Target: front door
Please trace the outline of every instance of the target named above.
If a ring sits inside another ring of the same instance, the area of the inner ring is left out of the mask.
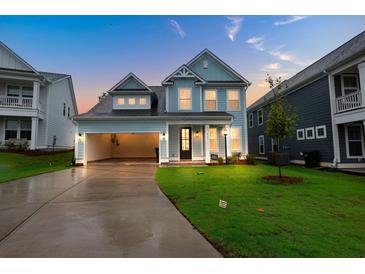
[[[187,127],[188,128],[181,128],[180,131],[180,159],[190,159],[192,158],[191,145],[191,128]]]

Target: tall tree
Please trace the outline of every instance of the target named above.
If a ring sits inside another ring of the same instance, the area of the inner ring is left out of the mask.
[[[280,142],[284,139],[290,137],[294,133],[295,129],[294,127],[296,123],[297,119],[297,115],[292,106],[287,103],[284,95],[281,91],[282,87],[282,82],[280,77],[274,80],[270,75],[267,75],[266,81],[269,85],[273,92],[274,97],[272,103],[271,101],[268,117],[266,124],[266,131],[267,135],[271,137],[276,143],[278,148],[278,152],[280,152]],[[278,165],[279,171],[279,176],[282,177],[281,170],[281,164]]]

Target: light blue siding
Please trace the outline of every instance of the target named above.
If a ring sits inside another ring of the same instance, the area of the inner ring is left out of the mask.
[[[190,69],[205,80],[208,81],[236,81],[241,80],[238,77],[227,71],[222,65],[218,63],[214,60],[208,55],[204,54],[194,63],[190,66],[189,67]],[[208,68],[204,68],[204,61],[206,60],[208,64]]]
[[[127,89],[131,90],[136,89],[145,89],[145,87],[144,87],[139,83],[132,77],[130,77],[127,81],[123,83],[120,86],[119,85],[117,89]]]
[[[179,157],[179,132],[180,126],[174,125],[170,125],[169,128],[169,157],[175,158]]]
[[[196,86],[195,85],[195,81],[191,79],[179,79],[174,81],[174,85],[168,88],[169,112],[180,112],[178,111],[187,112],[197,112],[201,111],[200,108],[200,87]],[[192,109],[190,110],[179,110],[178,103],[179,103],[178,90],[180,88],[191,88],[192,90]]]
[[[202,158],[204,155],[203,146],[202,141],[204,140],[203,129],[202,131],[202,126],[198,125],[196,125],[192,127],[192,149],[193,154],[192,157],[198,157]],[[198,132],[198,134],[195,133]]]

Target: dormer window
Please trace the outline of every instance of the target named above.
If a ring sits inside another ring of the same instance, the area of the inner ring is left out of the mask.
[[[206,58],[203,62],[203,68],[206,69],[208,68],[208,61]]]
[[[135,105],[136,103],[136,101],[134,97],[130,97],[132,98],[128,98],[128,105]]]
[[[140,97],[139,103],[141,104],[139,105],[146,105],[147,104],[147,100],[146,96],[142,96],[144,97]]]
[[[117,104],[120,105],[124,105],[125,103],[125,98],[118,98],[117,100]]]

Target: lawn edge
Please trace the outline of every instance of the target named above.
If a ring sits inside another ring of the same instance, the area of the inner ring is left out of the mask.
[[[46,171],[41,172],[30,175],[18,177],[2,181],[0,181],[0,184],[7,183],[11,183],[13,181],[26,178],[40,175],[49,173],[61,171],[67,169],[74,167],[72,166],[65,166],[65,167],[58,169]]]
[[[194,229],[198,231],[200,235],[212,245],[223,257],[224,258],[230,258],[230,257],[223,247],[215,243],[208,238],[205,233],[201,231],[198,227],[194,225],[185,213],[183,212],[182,211],[175,202],[171,199],[169,197],[161,188],[159,184],[160,183],[157,183],[158,188],[171,203],[182,216],[191,224]],[[156,182],[158,182],[158,181],[156,178]]]

